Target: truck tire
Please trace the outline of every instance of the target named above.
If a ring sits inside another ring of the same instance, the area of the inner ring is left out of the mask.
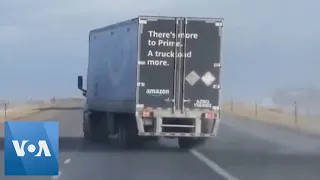
[[[95,130],[90,128],[90,130],[88,131],[84,131],[84,139],[88,141],[95,142],[100,142],[102,139],[98,131]]]
[[[121,123],[118,127],[118,141],[120,148],[121,148],[127,149],[129,146],[129,142],[130,144],[129,140],[127,128],[122,124]]]
[[[92,138],[89,126],[88,124],[89,124],[86,118],[86,114],[84,112],[83,114],[83,128],[84,140],[87,141],[91,141]]]
[[[84,140],[89,141],[91,140],[91,137],[88,131],[87,130],[83,130],[84,138]]]
[[[118,125],[118,141],[120,148],[125,149],[131,149],[139,146],[140,145],[139,138],[137,134],[137,130],[136,125],[134,120],[130,119],[123,121]]]
[[[84,136],[84,140],[94,142],[98,142],[100,139],[98,132],[94,130],[94,129],[90,127],[85,127],[89,129],[85,129],[83,130]]]
[[[84,140],[93,142],[97,142],[101,140],[102,140],[101,131],[98,124],[95,124],[94,127],[92,122],[91,124],[92,119],[85,119],[87,118],[84,113],[83,118],[83,126]]]

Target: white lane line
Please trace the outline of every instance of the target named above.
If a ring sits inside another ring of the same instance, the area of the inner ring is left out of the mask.
[[[52,180],[58,179],[62,173],[63,172],[59,171],[58,175],[54,176],[51,177]]]
[[[204,163],[211,169],[220,175],[228,180],[239,180],[239,179],[233,176],[213,161],[208,158],[196,150],[190,150],[190,153],[196,157],[201,161]]]
[[[71,162],[71,158],[69,158],[65,160],[64,163],[65,164],[69,164]]]

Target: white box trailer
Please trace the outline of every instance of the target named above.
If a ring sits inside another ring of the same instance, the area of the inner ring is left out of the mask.
[[[78,88],[82,90],[86,98],[84,113],[84,135],[86,139],[95,140],[117,134],[121,146],[126,147],[136,145],[144,139],[156,139],[162,137],[179,138],[179,144],[181,148],[190,148],[207,138],[216,136],[219,125],[219,110],[221,54],[221,42],[223,19],[219,18],[190,18],[142,16],[137,18],[90,31],[89,40],[89,58],[87,76],[87,90],[82,89],[82,76],[78,76]]]

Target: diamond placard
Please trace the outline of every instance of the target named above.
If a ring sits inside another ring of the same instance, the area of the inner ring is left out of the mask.
[[[185,79],[192,87],[200,78],[200,76],[194,71],[193,71],[189,73],[185,78]]]
[[[209,86],[217,79],[209,72],[205,73],[201,78],[201,80],[206,84],[204,85]]]

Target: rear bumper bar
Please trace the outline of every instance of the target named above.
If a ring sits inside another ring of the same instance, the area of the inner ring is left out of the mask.
[[[158,133],[154,132],[156,133],[150,132],[146,132],[144,133],[140,133],[137,135],[142,136],[152,136],[169,137],[213,137],[216,135],[212,134],[195,133],[176,133],[162,132]]]

